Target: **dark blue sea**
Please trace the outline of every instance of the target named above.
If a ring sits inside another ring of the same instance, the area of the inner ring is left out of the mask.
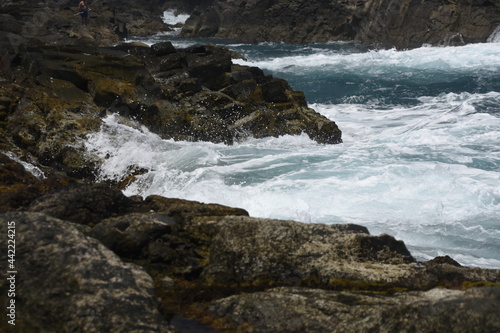
[[[414,256],[421,261],[442,255],[449,255],[463,265],[500,268],[500,43],[473,44],[459,47],[423,47],[411,50],[379,50],[348,43],[293,45],[274,43],[247,45],[218,40],[209,40],[240,52],[246,59],[234,63],[261,67],[267,73],[287,80],[295,90],[304,91],[310,107],[336,122],[343,132],[343,143],[338,145],[319,145],[304,135],[262,139],[251,139],[229,146],[204,142],[179,142],[163,140],[143,127],[126,125],[118,116],[109,116],[101,131],[87,138],[88,149],[103,156],[109,155],[101,171],[102,179],[120,178],[131,164],[150,170],[125,190],[126,195],[138,194],[144,196],[153,194],[245,208],[253,217],[289,219],[311,223],[354,223],[366,226],[372,234],[388,233],[405,242]],[[172,40],[178,48],[207,40]],[[169,38],[161,35],[147,42],[151,43]]]

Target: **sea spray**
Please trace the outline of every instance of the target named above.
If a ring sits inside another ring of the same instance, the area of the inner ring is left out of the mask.
[[[148,170],[125,190],[126,194],[150,195],[155,194],[245,208],[252,216],[297,220],[310,223],[355,223],[367,226],[373,234],[389,233],[404,241],[418,259],[428,259],[438,255],[449,255],[464,265],[500,268],[500,128],[500,45],[478,44],[459,47],[422,48],[408,51],[360,49],[348,43],[303,46],[294,46],[279,44],[231,46],[246,56],[245,64],[257,65],[276,76],[286,78],[294,88],[304,90],[311,107],[336,122],[342,130],[344,143],[339,145],[318,145],[305,135],[248,140],[231,146],[202,142],[179,142],[164,140],[140,126],[126,126],[115,116],[108,116],[101,130],[87,139],[88,149],[104,158],[100,177],[118,179],[133,166]]]

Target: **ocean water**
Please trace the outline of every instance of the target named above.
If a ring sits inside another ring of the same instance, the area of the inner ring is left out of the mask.
[[[101,179],[119,179],[131,165],[149,170],[127,188],[125,194],[147,196],[153,194],[245,208],[253,217],[289,219],[311,223],[354,223],[366,226],[372,234],[390,234],[404,241],[416,259],[425,260],[441,255],[449,255],[463,265],[500,269],[500,43],[473,44],[459,47],[423,47],[412,50],[375,50],[349,43],[336,43],[305,45],[269,44],[245,45],[212,39],[242,53],[246,59],[234,62],[262,68],[266,73],[286,79],[294,89],[304,91],[311,107],[337,123],[343,133],[343,143],[338,145],[319,145],[305,135],[246,140],[230,146],[205,142],[179,142],[163,140],[143,127],[114,115],[107,117],[101,131],[88,137],[85,143],[90,151],[106,158],[100,174]],[[173,40],[178,48],[200,42],[194,40]],[[150,43],[160,41],[165,36],[156,36]]]

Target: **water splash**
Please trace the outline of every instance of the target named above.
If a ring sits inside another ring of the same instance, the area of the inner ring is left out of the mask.
[[[162,139],[143,128],[125,126],[116,116],[107,118],[100,132],[90,136],[87,141],[87,148],[105,160],[101,173],[103,179],[121,177],[132,165],[146,170],[124,193],[146,196],[153,194],[245,208],[253,217],[268,217],[319,223],[354,223],[367,226],[372,234],[389,233],[404,241],[418,259],[429,259],[438,255],[449,255],[464,265],[500,268],[500,94],[499,78],[500,60],[500,44],[478,44],[458,47],[423,48],[409,51],[384,50],[345,52],[346,45],[333,50],[321,45],[305,46],[273,45],[246,46],[248,61],[263,67],[276,76],[290,72],[294,88],[302,84],[313,109],[335,121],[343,131],[344,144],[330,146],[317,144],[306,136],[254,139],[232,146],[202,142],[176,142]],[[394,96],[404,92],[417,102],[396,105]],[[377,89],[346,89],[357,77],[362,84]],[[339,93],[341,102],[330,102],[332,93]],[[450,76],[460,78],[459,83],[448,81]],[[266,48],[271,49],[273,56],[266,56]],[[423,73],[427,76],[427,81],[418,76]],[[341,76],[342,80],[328,81]],[[377,86],[368,84],[377,80]]]
[[[500,26],[498,26],[487,39],[487,42],[490,43],[500,43]]]
[[[163,16],[162,18],[164,23],[170,25],[184,24],[189,17],[191,15],[187,14],[184,14],[180,13],[175,9],[170,9],[165,11],[164,10]]]

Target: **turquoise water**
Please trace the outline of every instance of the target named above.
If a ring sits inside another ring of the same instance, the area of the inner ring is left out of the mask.
[[[202,142],[194,143],[163,140],[140,126],[130,127],[123,124],[117,116],[109,116],[101,131],[87,138],[88,149],[108,158],[101,172],[101,178],[119,178],[131,164],[152,170],[125,190],[125,194],[156,194],[245,208],[252,216],[295,220],[311,223],[355,223],[367,226],[372,234],[388,233],[405,242],[414,256],[422,260],[448,254],[463,265],[500,268],[500,43],[475,44],[459,47],[424,47],[410,51],[374,50],[348,43],[304,45],[269,44],[245,45],[216,41],[242,53],[247,60],[235,60],[236,63],[260,67],[269,74],[286,79],[294,89],[304,91],[311,107],[336,122],[343,132],[343,144],[330,146],[316,144],[305,135],[262,139],[250,139],[232,146]],[[198,42],[177,40],[173,43],[180,48]]]

